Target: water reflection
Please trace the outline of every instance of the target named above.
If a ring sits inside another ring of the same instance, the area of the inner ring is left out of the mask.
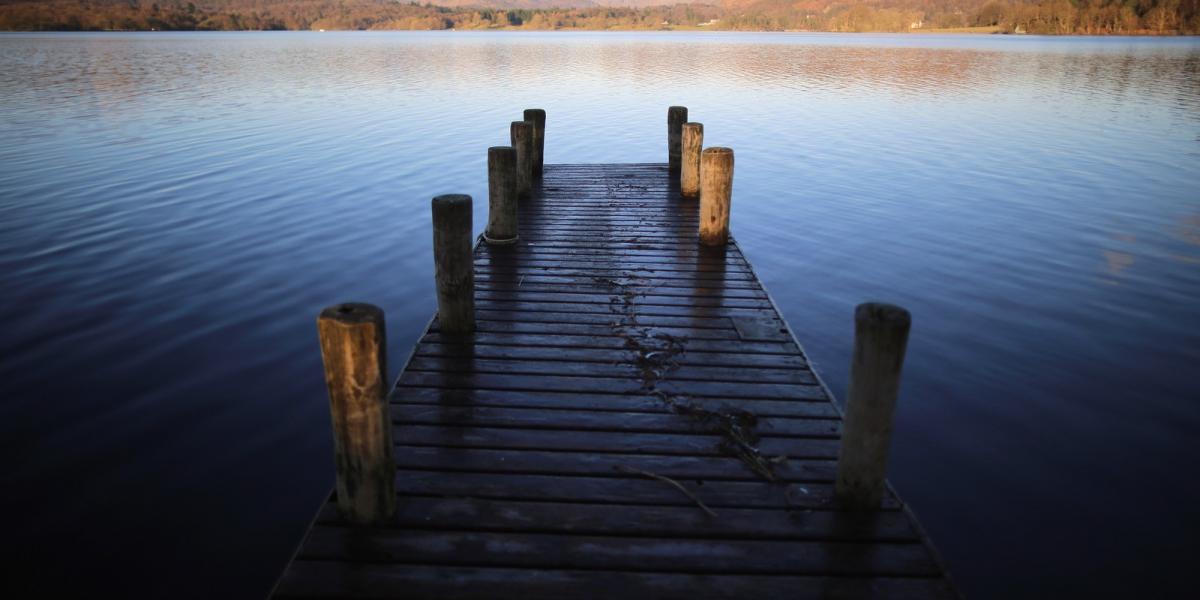
[[[149,97],[160,112],[164,102],[204,101],[195,111],[262,108],[266,103],[308,104],[341,99],[357,91],[398,97],[428,93],[475,95],[482,84],[509,90],[551,90],[567,81],[586,90],[613,85],[631,90],[689,85],[725,87],[734,82],[743,91],[784,87],[804,92],[843,92],[858,89],[904,94],[979,94],[1004,88],[1061,82],[1069,91],[1092,95],[1150,94],[1171,96],[1188,108],[1196,108],[1200,62],[1188,43],[1129,42],[1121,47],[1064,44],[1049,52],[1035,44],[938,44],[938,38],[925,37],[928,47],[889,44],[883,35],[874,46],[816,44],[819,37],[791,36],[761,44],[762,38],[726,39],[734,36],[656,36],[648,42],[622,36],[589,34],[508,36],[424,34],[374,34],[314,36],[279,33],[261,36],[239,34],[112,36],[8,36],[0,79],[9,111],[33,107],[71,112],[92,109],[88,116],[110,119],[135,116]],[[52,53],[42,46],[53,43]]]

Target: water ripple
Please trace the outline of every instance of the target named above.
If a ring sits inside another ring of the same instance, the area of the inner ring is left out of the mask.
[[[74,577],[118,594],[159,596],[187,576],[200,595],[263,595],[331,479],[328,425],[312,318],[324,304],[348,299],[378,303],[388,311],[393,371],[433,309],[428,202],[436,193],[465,192],[476,198],[475,230],[486,221],[486,147],[508,143],[508,124],[531,105],[548,109],[547,162],[663,161],[665,106],[684,103],[706,127],[706,144],[734,146],[738,153],[733,231],[837,393],[844,390],[853,304],[870,297],[900,301],[916,315],[891,478],[920,513],[971,597],[1017,597],[1060,588],[1064,597],[1121,594],[1141,569],[1154,569],[1165,586],[1188,554],[1170,531],[1196,531],[1197,483],[1177,476],[1200,468],[1194,433],[1200,424],[1194,369],[1200,357],[1200,45],[1193,39],[1048,38],[996,36],[358,33],[0,35],[0,301],[3,449],[18,462],[3,476],[7,489],[32,490],[19,509],[52,524],[25,538],[44,581],[61,575],[62,557],[32,540],[72,537],[76,554],[101,558]],[[1138,492],[1149,509],[1131,517],[1114,481]],[[1025,578],[997,584],[991,566],[1018,563]],[[153,577],[127,581],[118,560],[136,560]],[[1094,543],[1121,559],[1101,565],[1087,547]]]

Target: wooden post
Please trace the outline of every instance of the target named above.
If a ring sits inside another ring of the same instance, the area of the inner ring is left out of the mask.
[[[513,147],[492,147],[488,149],[489,213],[489,222],[483,238],[487,244],[504,245],[516,243],[518,239],[518,206],[516,172],[517,154]]]
[[[395,470],[391,432],[391,423],[386,397],[386,338],[383,310],[368,304],[348,303],[328,307],[320,313],[317,323],[331,412],[335,452],[337,506],[342,517],[353,523],[380,523],[391,519],[395,511]]]
[[[435,272],[438,302],[438,320],[442,332],[451,335],[461,335],[473,333],[475,325],[472,238],[472,199],[469,195],[451,194],[435,197],[432,201]]]
[[[835,494],[839,503],[847,508],[867,510],[877,509],[882,501],[894,411],[911,320],[910,313],[901,307],[880,303],[864,303],[857,307],[855,313],[855,341],[851,367],[849,390],[839,457]]]
[[[669,173],[676,174],[680,173],[681,159],[681,154],[682,126],[687,120],[688,108],[680,106],[671,106],[668,110],[668,155]]]
[[[700,211],[699,234],[701,245],[717,246],[726,244],[728,238],[734,165],[734,157],[733,150],[725,147],[713,147],[702,150],[700,165]]]
[[[681,184],[681,195],[686,198],[695,198],[699,196],[700,190],[700,165],[703,140],[703,125],[699,123],[685,123],[682,129]]]
[[[533,123],[533,156],[532,173],[535,178],[539,177],[543,174],[544,151],[546,116],[546,111],[542,109],[525,109],[523,115],[524,121]]]
[[[533,151],[533,131],[534,127],[533,123],[526,121],[513,121],[510,127],[511,146],[516,150],[516,162],[518,193],[519,197],[528,197],[532,188]]]

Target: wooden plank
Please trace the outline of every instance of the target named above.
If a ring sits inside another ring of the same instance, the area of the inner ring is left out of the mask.
[[[674,310],[687,309],[722,308],[731,308],[768,309],[771,305],[767,299],[759,297],[696,297],[684,295],[665,295],[649,292],[625,294],[610,289],[603,293],[597,293],[584,290],[561,290],[542,292],[521,288],[513,290],[477,290],[476,297],[479,302],[495,301],[503,302],[578,304],[594,306],[596,310],[610,310],[609,306],[615,302],[628,303],[645,310],[657,310],[662,307],[670,307]]]
[[[590,208],[576,205],[568,214],[546,211],[546,205],[534,208],[527,208],[517,213],[525,218],[521,221],[532,229],[560,224],[567,225],[595,225],[600,227],[613,226],[635,226],[647,229],[656,228],[661,225],[673,227],[696,226],[698,222],[698,213],[665,216],[656,210],[632,211],[615,211],[612,207]]]
[[[666,262],[661,260],[645,258],[638,260],[633,257],[621,258],[586,258],[567,256],[549,258],[521,255],[508,256],[489,254],[477,256],[474,263],[479,267],[487,268],[517,270],[532,269],[557,269],[570,268],[580,270],[633,270],[651,273],[655,272],[704,273],[718,272],[749,273],[749,267],[737,261],[726,261],[722,262],[695,260]]]
[[[630,171],[617,176],[608,173],[579,171],[572,173],[558,173],[541,181],[538,188],[539,198],[552,193],[569,193],[574,190],[586,188],[612,189],[612,193],[636,193],[640,191],[647,191],[663,193],[670,193],[677,189],[677,184],[661,174],[648,171]]]
[[[655,251],[661,252],[660,256],[667,256],[667,253],[676,253],[680,256],[694,256],[700,254],[685,243],[692,238],[664,238],[629,236],[612,238],[601,236],[582,237],[574,235],[547,235],[527,234],[522,231],[520,245],[545,248],[586,249],[610,248],[650,252]]]
[[[524,408],[569,408],[598,411],[672,413],[671,409],[656,395],[628,395],[575,392],[571,393],[477,389],[452,389],[429,387],[401,387],[393,390],[390,399],[393,404],[431,404],[441,406],[467,405]],[[789,401],[690,398],[688,403],[699,408],[717,411],[747,410],[761,417],[835,417],[837,413],[829,402],[823,401]]]
[[[527,240],[570,240],[615,239],[641,241],[652,241],[656,243],[671,243],[691,240],[697,236],[694,228],[683,225],[669,226],[655,229],[654,233],[645,233],[640,226],[619,226],[611,223],[606,226],[592,226],[588,225],[572,226],[564,225],[542,226],[532,230],[527,229]]]
[[[395,598],[440,600],[449,597],[461,600],[495,600],[500,589],[505,596],[530,600],[599,600],[617,597],[628,600],[676,598],[787,598],[791,600],[813,600],[883,598],[894,600],[950,599],[958,597],[944,580],[928,578],[733,575],[530,569],[407,565],[399,569],[387,564],[312,561],[301,559],[289,568],[276,592],[280,598]]]
[[[476,284],[477,291],[488,292],[535,294],[549,293],[566,294],[609,295],[621,295],[634,298],[651,296],[660,297],[668,297],[715,302],[722,302],[727,299],[739,300],[746,299],[767,299],[766,293],[751,289],[721,289],[657,288],[641,286],[626,287],[600,282],[578,282],[574,285],[557,283],[549,284],[526,282],[518,276],[513,280],[499,282],[481,281]]]
[[[535,334],[589,336],[618,336],[627,340],[649,339],[662,336],[684,339],[690,344],[695,340],[737,340],[737,335],[735,329],[697,329],[682,327],[633,326],[627,329],[636,329],[636,338],[633,332],[606,325],[523,322],[479,320],[476,325],[476,331],[484,333],[509,334]],[[435,321],[430,327],[430,332],[441,333],[440,325]]]
[[[390,414],[393,424],[411,424],[522,428],[527,429],[553,429],[655,433],[695,433],[720,434],[720,421],[691,416],[684,414],[661,414],[602,412],[582,410],[460,406],[412,405],[398,404],[392,406]],[[764,437],[821,437],[836,438],[840,432],[840,419],[763,417],[757,418],[752,432]]]
[[[663,177],[658,171],[631,169],[623,172],[618,175],[603,169],[580,169],[573,171],[561,171],[544,177],[540,182],[540,191],[544,192],[552,189],[561,182],[566,182],[570,184],[562,191],[569,191],[588,186],[595,187],[609,187],[613,189],[643,189],[651,186],[663,189],[674,189],[675,183]]]
[[[557,502],[582,502],[686,507],[704,514],[693,499],[672,486],[659,481],[638,477],[607,477],[461,472],[451,475],[430,471],[397,470],[396,491],[403,496],[467,497],[495,499]],[[721,508],[824,509],[833,507],[833,485],[821,483],[770,483],[758,481],[683,481],[678,482],[718,514]],[[894,498],[888,497],[883,501],[882,510],[899,510],[899,505]]]
[[[620,476],[624,468],[638,469],[677,479],[706,480],[763,481],[763,477],[736,458],[724,456],[689,456],[606,453],[480,448],[436,447],[398,445],[395,452],[397,468],[413,470],[429,470],[450,473],[459,471],[543,475],[590,476]],[[778,481],[833,483],[836,462],[829,459],[790,459],[774,465],[773,472]]]
[[[556,205],[581,203],[602,206],[607,205],[634,204],[647,207],[653,206],[661,208],[666,202],[672,201],[671,191],[661,188],[620,188],[613,186],[584,186],[574,187],[575,192],[565,189],[577,184],[563,185],[561,189],[545,188],[542,195],[533,207],[538,209]]]
[[[671,189],[662,187],[638,185],[623,187],[606,183],[594,185],[572,182],[564,182],[553,187],[543,187],[537,203],[529,208],[541,208],[557,204],[564,204],[577,202],[597,204],[631,202],[654,202],[660,207],[667,202],[673,201]]]
[[[637,200],[651,200],[657,202],[656,206],[661,209],[668,202],[677,202],[670,188],[643,186],[622,188],[605,183],[598,185],[585,185],[580,182],[564,182],[550,187],[542,187],[537,202],[531,202],[529,207],[534,209],[555,201],[568,202],[577,200],[601,202],[615,202]],[[681,204],[680,210],[687,210]]]
[[[630,349],[630,337],[611,330],[604,335],[595,335],[564,333],[552,334],[503,332],[499,333],[481,332],[474,334],[471,339],[478,345],[492,345],[513,347],[537,346],[570,349]],[[738,355],[756,357],[761,354],[778,355],[777,360],[793,356],[803,361],[803,356],[799,355],[795,345],[790,342],[740,342],[734,347],[724,337],[713,340],[688,338],[683,340],[684,352],[681,356],[692,356],[701,353],[728,353],[732,349],[736,349]],[[422,344],[458,343],[462,340],[433,330],[422,337]],[[636,346],[655,347],[669,345],[669,338],[656,338],[651,335],[636,338]],[[425,352],[419,348],[418,354]]]
[[[660,214],[662,205],[671,200],[668,194],[652,193],[610,193],[601,189],[589,192],[581,191],[579,195],[573,196],[566,194],[552,194],[542,197],[537,204],[527,209],[532,212],[543,214],[552,214],[556,211],[564,211],[572,208],[609,209],[609,215],[620,215],[633,213]]]
[[[506,256],[496,253],[477,255],[477,258],[494,261],[506,261],[519,266],[519,261],[524,259],[542,261],[589,261],[596,262],[605,261],[616,266],[629,266],[634,269],[644,266],[701,265],[718,270],[733,271],[729,266],[743,265],[741,262],[728,258],[703,256],[685,253],[664,255],[655,255],[630,253],[610,254],[599,252],[593,248],[558,248],[533,246],[527,249],[522,249],[519,255]]]
[[[616,231],[630,231],[635,232],[651,228],[660,233],[669,233],[674,237],[681,237],[689,233],[694,233],[697,228],[696,219],[665,221],[653,220],[649,217],[632,213],[623,217],[619,220],[589,213],[585,209],[578,209],[571,219],[553,219],[534,213],[525,213],[522,222],[528,231],[550,231],[560,233],[608,233]]]
[[[625,177],[642,173],[664,175],[668,173],[666,165],[659,163],[623,163],[619,165],[600,163],[565,163],[553,165],[544,175],[542,182],[553,181],[557,178],[569,177],[581,173],[585,174],[596,173],[603,176],[625,179]]]
[[[626,193],[651,193],[656,192],[665,194],[674,189],[674,185],[651,173],[627,173],[618,178],[581,172],[573,175],[558,175],[542,181],[539,190],[541,199],[554,192],[569,194],[578,190],[597,189],[613,194]]]
[[[442,343],[423,338],[414,355],[424,357],[457,357],[469,359],[497,359],[595,362],[610,365],[636,365],[647,360],[645,353],[614,345],[617,349],[553,346],[549,347],[496,345],[484,343]],[[661,364],[666,361],[680,366],[738,367],[748,369],[806,369],[808,364],[803,357],[795,354],[759,354],[693,351],[685,347],[683,350],[652,364]]]
[[[562,569],[600,569],[630,571],[715,572],[757,574],[816,574],[870,576],[930,576],[939,573],[927,550],[920,543],[878,542],[867,544],[848,542],[788,540],[748,540],[657,538],[462,531],[448,532],[413,529],[359,528],[319,525],[313,528],[299,558],[314,560],[338,560],[358,562],[389,562]]]
[[[544,212],[528,211],[519,214],[529,217],[525,220],[526,229],[532,233],[544,233],[551,232],[564,233],[573,232],[579,235],[628,235],[640,237],[654,236],[661,237],[680,237],[684,235],[696,233],[696,218],[680,218],[665,220],[657,218],[651,218],[645,214],[627,213],[612,213],[605,215],[599,213],[588,214],[585,207],[576,204],[572,207],[578,210],[572,219],[553,217]]]
[[[476,308],[476,318],[480,320],[537,323],[588,324],[613,326],[624,325],[633,325],[695,329],[711,329],[734,330],[734,326],[727,316],[669,316],[646,314],[639,311],[596,313],[572,311],[568,312],[495,310]],[[763,319],[770,318],[761,311],[754,311]],[[782,325],[782,321],[775,320],[777,330]]]
[[[600,254],[639,254],[644,256],[675,257],[693,257],[705,255],[705,251],[683,243],[655,243],[636,240],[610,239],[599,237],[579,239],[539,240],[527,238],[522,231],[522,239],[514,247],[521,248],[554,249],[559,252],[570,250],[596,252]]]
[[[456,372],[407,371],[400,377],[400,386],[410,386],[473,389],[477,388],[541,391],[621,393],[626,394],[645,394],[655,390],[672,396],[791,400],[804,399],[824,399],[824,393],[818,386],[799,384],[753,383],[718,381],[692,381],[671,379],[655,382],[651,389],[641,380],[579,376],[567,376]]]
[[[703,293],[719,293],[723,290],[757,290],[761,288],[752,281],[735,277],[731,274],[693,279],[668,277],[645,277],[629,274],[601,275],[558,275],[533,272],[529,273],[511,273],[483,271],[475,273],[477,282],[498,284],[509,283],[516,285],[523,283],[538,285],[554,284],[567,285],[578,285],[582,282],[597,285],[633,288],[680,288],[703,291]]]
[[[781,319],[768,315],[748,313],[743,313],[736,315],[732,315],[728,318],[738,334],[739,340],[760,342],[767,341],[785,341],[791,338]]]
[[[396,444],[423,446],[589,452],[674,455],[689,456],[727,456],[727,439],[721,435],[699,433],[659,433],[608,431],[594,431],[575,429],[525,429],[477,426],[429,425],[393,425],[393,439]],[[755,446],[765,457],[836,459],[838,446],[836,438],[815,437],[764,437]]]
[[[482,266],[501,264],[519,267],[524,266],[593,265],[605,267],[624,267],[639,268],[646,266],[662,270],[699,271],[716,270],[739,271],[749,271],[749,266],[735,256],[718,257],[696,256],[685,259],[679,258],[671,260],[653,256],[643,256],[635,254],[615,255],[599,253],[593,256],[541,253],[535,246],[519,253],[505,254],[498,252],[475,255],[475,263]]]
[[[712,518],[700,511],[679,510],[675,507],[452,498],[409,497],[399,506],[395,520],[384,526],[405,529],[497,531],[567,534],[726,539],[770,539],[916,542],[921,537],[901,511],[887,511],[876,513],[829,511],[825,510],[723,509],[718,518]],[[331,501],[322,507],[316,521],[320,525],[336,526],[345,524]]]
[[[677,280],[701,283],[706,286],[716,285],[721,282],[738,282],[739,286],[755,280],[749,272],[735,272],[722,270],[694,271],[661,270],[644,267],[619,268],[611,267],[597,267],[581,268],[565,264],[554,266],[542,266],[536,267],[499,265],[493,264],[484,266],[477,264],[479,276],[501,277],[506,276],[538,276],[567,277],[578,279],[603,278],[617,280],[636,277],[657,280]]]
[[[574,204],[569,208],[563,208],[564,212],[570,210],[569,216],[547,211],[550,207],[545,206],[518,212],[522,223],[530,230],[535,230],[544,226],[565,225],[594,226],[598,228],[617,226],[636,226],[649,230],[660,225],[676,227],[693,227],[698,229],[698,214],[669,217],[661,217],[654,208],[620,207],[606,206],[600,207]]]
[[[642,365],[629,363],[623,364],[595,361],[572,361],[557,359],[499,358],[482,358],[475,356],[433,356],[417,355],[410,361],[408,369],[415,371],[430,371],[448,373],[478,373],[600,377],[638,380],[644,384],[659,382],[663,380],[726,383],[741,382],[753,384],[767,383],[814,386],[818,383],[810,371],[790,368],[731,367],[681,365],[674,368],[660,367],[661,363],[651,362]]]
[[[585,204],[572,203],[570,214],[559,214],[547,211],[550,206],[543,204],[535,208],[529,208],[519,211],[519,215],[526,217],[522,222],[532,231],[544,231],[558,228],[600,233],[610,233],[616,231],[629,231],[636,235],[651,235],[676,234],[678,230],[692,229],[694,233],[698,222],[697,215],[679,215],[667,217],[651,212],[627,212],[617,207],[607,206],[590,207]]]
[[[681,318],[688,317],[709,319],[730,317],[753,318],[765,318],[781,323],[770,309],[762,306],[744,306],[740,307],[708,306],[651,305],[638,302],[636,296],[630,298],[610,296],[599,302],[554,302],[541,299],[534,301],[527,301],[523,298],[498,300],[477,298],[476,307],[484,310],[515,313],[574,313],[583,314],[622,315],[634,313],[640,317],[668,317]],[[736,323],[731,326],[737,327]]]
[[[541,244],[519,243],[502,251],[487,251],[486,256],[505,256],[502,252],[528,256],[551,255],[560,256],[569,255],[593,257],[604,257],[623,260],[637,258],[649,261],[668,262],[672,260],[685,261],[702,261],[721,262],[735,259],[734,252],[728,251],[723,254],[707,249],[697,249],[678,247],[668,249],[613,247],[593,243],[569,245],[565,244]]]
[[[536,295],[539,287],[559,287],[560,281],[549,281],[542,278],[551,277],[555,278],[570,277],[575,279],[577,288],[598,295],[608,295],[600,304],[611,304],[614,296],[622,296],[621,301],[635,303],[640,298],[652,296],[677,297],[681,295],[692,298],[697,303],[706,301],[711,305],[723,299],[723,293],[701,292],[690,291],[699,288],[706,290],[723,289],[731,292],[728,297],[764,300],[766,299],[753,293],[753,288],[730,284],[739,280],[725,278],[720,274],[710,277],[700,277],[692,278],[666,272],[651,273],[631,268],[620,272],[618,276],[609,271],[599,271],[586,275],[576,272],[574,276],[564,269],[490,269],[479,277],[481,285],[486,285],[489,290],[506,286],[509,292]],[[637,279],[648,281],[672,281],[663,289],[651,289]],[[681,306],[700,307],[690,302],[682,302]],[[771,307],[765,307],[760,304],[755,309],[771,311]],[[549,291],[562,293],[570,290],[560,288]],[[624,279],[635,279],[632,285]],[[751,293],[742,292],[748,289]]]

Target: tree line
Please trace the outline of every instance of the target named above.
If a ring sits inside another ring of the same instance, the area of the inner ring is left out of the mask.
[[[640,8],[608,7],[516,9],[449,7],[387,0],[0,0],[0,30],[24,31],[163,30],[372,30],[517,29],[635,30],[688,29],[784,31],[891,32],[970,28],[1007,33],[1056,34],[1200,34],[1200,0],[799,0],[713,0],[714,4],[681,4]]]

